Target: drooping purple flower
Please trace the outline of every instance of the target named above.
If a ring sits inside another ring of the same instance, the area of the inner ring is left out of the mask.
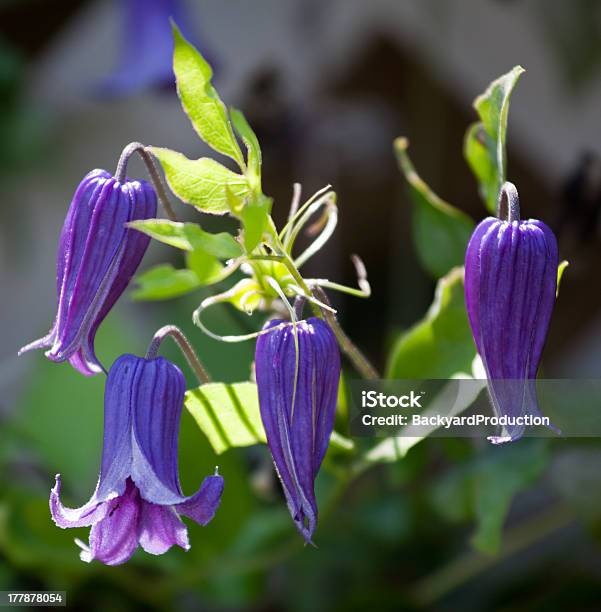
[[[557,244],[554,234],[541,220],[519,220],[519,202],[516,189],[511,183],[505,183],[500,194],[500,216],[504,216],[503,209],[508,208],[507,220],[490,217],[483,220],[476,228],[467,247],[465,265],[465,296],[468,315],[476,346],[487,374],[489,391],[496,415],[510,417],[541,416],[536,397],[535,381],[556,297],[558,254]],[[524,425],[507,425],[502,435],[489,438],[495,444],[517,440],[524,432]]]
[[[34,349],[47,348],[46,357],[55,362],[67,361],[84,375],[92,375],[103,371],[94,351],[94,339],[98,327],[125,289],[136,270],[148,246],[149,238],[141,233],[125,227],[126,222],[157,216],[157,199],[154,189],[144,180],[127,180],[120,182],[104,170],[94,170],[86,175],[76,190],[60,235],[57,259],[57,313],[53,327],[46,336],[22,348],[18,354]]]
[[[130,558],[139,544],[146,552],[157,555],[164,553],[173,545],[189,550],[187,529],[179,515],[184,515],[205,526],[212,519],[219,505],[223,488],[223,478],[218,475],[206,477],[197,493],[188,497],[183,495],[179,481],[177,459],[179,426],[185,389],[185,380],[179,368],[164,358],[145,359],[131,355],[124,355],[115,361],[108,374],[105,391],[104,440],[100,474],[94,494],[84,506],[74,509],[63,506],[60,500],[60,474],[56,478],[56,485],[51,491],[50,508],[53,521],[62,528],[91,526],[89,546],[82,544],[81,558],[85,561],[96,559],[108,565],[122,564]]]
[[[277,473],[281,481],[289,509],[296,526],[307,542],[311,542],[317,522],[318,512],[314,490],[314,482],[326,452],[334,423],[340,370],[340,356],[336,339],[328,324],[316,317],[293,324],[278,320],[269,321],[264,328],[274,330],[259,337],[256,346],[255,364],[261,416]]]
[[[189,20],[183,4],[181,0],[120,0],[116,3],[122,16],[122,40],[119,58],[116,70],[100,83],[99,94],[113,96],[124,96],[144,89],[166,87],[174,84],[175,80],[172,67],[173,55],[173,38],[170,19],[178,24],[187,38],[194,39],[190,34],[188,24]]]

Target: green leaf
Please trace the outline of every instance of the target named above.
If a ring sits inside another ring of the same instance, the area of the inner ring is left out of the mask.
[[[195,160],[190,160],[180,153],[168,149],[152,147],[151,151],[161,163],[168,183],[172,191],[183,201],[193,205],[203,212],[214,214],[223,214],[229,212],[230,208],[226,193],[226,189],[236,201],[240,203],[249,195],[249,186],[245,177],[232,171],[210,158],[202,158]]]
[[[496,554],[500,548],[502,529],[513,497],[520,491],[526,488],[538,479],[545,470],[548,460],[548,451],[544,440],[522,440],[522,441],[495,449],[489,453],[487,458],[476,466],[473,475],[474,499],[474,508],[477,521],[477,528],[471,540],[475,548],[487,554]]]
[[[243,235],[245,250],[250,253],[260,242],[267,225],[272,204],[272,199],[259,193],[254,195],[246,204],[239,214],[242,221],[244,230]]]
[[[220,261],[215,257],[202,250],[196,250],[186,254],[186,262],[188,269],[193,271],[196,275],[198,281],[202,286],[212,284],[221,280],[222,273],[224,268]]]
[[[516,66],[511,71],[492,82],[483,94],[477,97],[473,104],[481,121],[469,127],[464,142],[464,154],[468,163],[479,182],[480,193],[488,210],[493,214],[496,210],[497,200],[501,185],[506,181],[506,133],[510,98],[513,90],[524,69],[520,66]]]
[[[242,250],[239,244],[232,235],[226,232],[214,234],[204,231],[198,224],[176,222],[165,219],[150,219],[130,222],[128,226],[144,233],[154,239],[179,249],[190,251],[201,250],[215,257],[223,259],[236,258],[242,254]]]
[[[413,237],[417,253],[422,265],[432,276],[439,278],[443,276],[452,268],[463,264],[468,241],[474,228],[474,223],[468,215],[439,198],[418,175],[407,153],[408,141],[404,137],[395,140],[395,150],[400,168],[409,184],[409,191],[413,205]]]
[[[253,278],[244,278],[228,290],[221,294],[215,296],[216,301],[232,304],[237,309],[250,315],[260,306],[263,298],[263,290],[260,284]]]
[[[231,120],[236,131],[243,140],[248,152],[247,161],[247,176],[254,191],[261,192],[261,172],[262,156],[260,146],[257,138],[254,132],[248,123],[242,112],[234,108],[230,108],[230,114]]]
[[[453,467],[436,482],[431,492],[431,500],[441,515],[451,522],[462,522],[472,519],[476,520],[476,528],[471,540],[476,549],[492,556],[498,552],[501,544],[503,526],[514,496],[532,484],[543,474],[549,459],[548,446],[545,440],[523,439],[518,442],[501,446],[489,446],[467,463]]]
[[[393,348],[387,370],[387,378],[399,379],[422,378],[449,378],[460,373],[471,372],[472,366],[476,351],[466,313],[464,294],[463,268],[455,268],[438,281],[434,300],[424,319],[408,330],[400,335]]]
[[[202,286],[202,284],[197,275],[193,270],[185,269],[175,269],[171,264],[161,264],[150,269],[142,274],[137,276],[135,280],[137,286],[132,295],[133,300],[163,300],[178,297]]]
[[[174,55],[173,64],[178,93],[184,110],[190,119],[198,135],[210,146],[215,150],[232,158],[244,171],[245,167],[243,156],[232,129],[225,106],[211,83],[212,75],[212,70],[210,66],[198,51],[187,41],[183,37],[177,27],[173,25],[174,41]]]
[[[186,392],[185,399],[185,406],[192,415],[199,427],[207,437],[216,453],[220,454],[232,447],[241,447],[264,443],[266,439],[260,416],[257,389],[256,384],[247,382],[233,384],[213,383],[206,384]]]

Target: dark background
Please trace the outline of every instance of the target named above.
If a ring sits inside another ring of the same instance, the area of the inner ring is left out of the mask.
[[[0,395],[0,588],[68,589],[71,604],[96,609],[322,610],[387,609],[599,609],[601,554],[597,544],[601,454],[595,440],[552,446],[543,478],[513,500],[504,547],[496,558],[474,553],[469,541],[473,516],[443,508],[458,501],[440,494],[449,478],[485,450],[470,441],[427,440],[396,465],[374,469],[357,481],[323,520],[316,551],[289,544],[292,530],[279,502],[264,448],[229,452],[220,459],[233,476],[220,515],[206,530],[190,529],[194,553],[171,552],[157,562],[139,557],[125,568],[87,567],[78,561],[71,534],[52,527],[45,503],[54,472],[64,472],[73,505],[83,503],[93,488],[101,440],[102,380],[85,381],[66,366],[51,366],[40,355],[14,356],[20,346],[44,333],[54,313],[54,250],[65,210],[78,180],[93,167],[113,168],[124,145],[134,140],[179,150],[194,158],[208,153],[190,128],[172,87],[150,88],[117,97],[98,96],[96,86],[118,61],[123,15],[119,1],[0,1],[0,271],[2,275]],[[418,172],[440,196],[479,220],[486,215],[462,153],[463,133],[476,116],[470,104],[489,82],[519,63],[526,68],[512,99],[508,137],[509,178],[519,187],[523,215],[543,219],[558,232],[561,259],[569,259],[546,350],[544,366],[547,377],[598,377],[601,366],[600,272],[601,143],[601,5],[593,0],[345,1],[188,1],[188,27],[215,67],[215,84],[226,102],[244,110],[264,149],[264,191],[275,199],[274,216],[279,224],[286,216],[293,182],[301,182],[306,196],[329,182],[337,192],[341,219],[335,236],[304,273],[355,284],[349,253],[363,256],[374,293],[369,300],[333,296],[346,330],[381,369],[394,337],[422,317],[433,297],[434,282],[420,267],[412,247],[410,203],[392,151],[393,138],[405,135]],[[248,378],[253,346],[223,346],[205,339],[189,320],[204,292],[170,302],[132,303],[126,294],[99,333],[99,354],[109,362],[123,351],[141,353],[155,328],[172,321],[187,331],[215,378],[232,381]],[[192,424],[184,419],[182,472],[191,489],[216,460]],[[141,267],[168,260],[180,263],[172,249],[153,244]],[[251,323],[225,313],[215,315],[216,327],[245,329]],[[559,503],[561,508],[540,521],[522,522]],[[563,507],[566,483],[582,493]],[[196,213],[180,204],[178,214],[193,219]],[[218,228],[221,221],[202,221],[207,228]]]

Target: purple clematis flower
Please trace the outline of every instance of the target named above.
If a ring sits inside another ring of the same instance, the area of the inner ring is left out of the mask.
[[[123,96],[145,89],[172,86],[175,82],[172,66],[173,56],[173,38],[170,19],[181,26],[182,33],[189,39],[188,19],[181,0],[119,0],[119,8],[123,15],[123,25],[122,46],[119,61],[115,71],[100,84],[99,93],[111,96]]]
[[[102,367],[95,355],[94,340],[98,327],[125,289],[136,270],[147,248],[150,238],[124,226],[127,222],[156,216],[157,202],[155,191],[147,182],[127,180],[120,182],[104,170],[94,170],[86,175],[75,192],[61,232],[57,258],[57,313],[53,327],[46,336],[22,348],[18,354],[34,349],[47,348],[46,357],[55,362],[69,361],[71,365],[85,375],[92,375],[102,371]]]
[[[326,452],[334,423],[340,370],[340,356],[336,339],[328,324],[317,317],[295,323],[274,320],[267,323],[264,330],[274,329],[257,339],[255,362],[261,416],[277,473],[281,481],[289,509],[296,526],[307,542],[311,543],[312,535],[316,527],[318,511],[314,491],[314,482]]]
[[[174,544],[188,551],[189,547],[187,529],[178,515],[184,515],[205,526],[213,517],[219,505],[223,489],[223,479],[219,474],[205,478],[198,492],[189,498],[183,495],[179,482],[177,458],[179,425],[185,389],[185,380],[179,368],[164,358],[145,359],[131,355],[123,355],[111,366],[105,389],[104,442],[99,481],[92,497],[84,506],[74,509],[64,507],[60,500],[60,474],[56,478],[56,485],[51,491],[50,508],[53,521],[62,528],[91,526],[89,546],[82,544],[81,559],[88,562],[95,559],[109,565],[122,564],[130,558],[139,544],[146,552],[156,555],[164,553]]]
[[[558,257],[557,243],[553,233],[542,221],[532,219],[519,220],[519,202],[516,189],[511,183],[505,183],[501,191],[499,209],[508,208],[508,220],[488,217],[477,226],[468,244],[465,263],[465,296],[468,315],[477,350],[481,357],[487,374],[489,390],[496,415],[509,417],[540,416],[536,395],[535,381],[556,297]],[[507,425],[502,435],[489,438],[495,444],[516,440],[524,433],[524,424]]]

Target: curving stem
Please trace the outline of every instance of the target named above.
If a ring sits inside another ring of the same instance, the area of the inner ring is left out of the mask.
[[[364,379],[371,380],[379,379],[380,375],[374,367],[360,350],[346,334],[340,325],[334,313],[326,309],[322,309],[323,316],[332,329],[338,341],[340,348],[347,356]],[[313,291],[322,302],[330,306],[329,298],[323,289],[318,286],[314,286]]]
[[[138,153],[145,165],[162,206],[168,218],[172,221],[177,221],[177,217],[171,205],[165,188],[154,159],[143,144],[136,142],[132,142],[123,149],[114,175],[117,181],[121,183],[125,181],[127,166],[129,159],[134,153]]]
[[[196,354],[192,346],[179,328],[173,325],[168,325],[159,329],[155,334],[148,348],[146,355],[146,359],[154,359],[157,355],[161,344],[165,338],[170,337],[174,340],[184,355],[188,363],[194,372],[201,384],[211,383],[211,378]]]
[[[506,181],[501,188],[499,194],[497,209],[497,215],[499,219],[508,221],[509,223],[520,220],[520,204],[517,189],[513,183]]]

